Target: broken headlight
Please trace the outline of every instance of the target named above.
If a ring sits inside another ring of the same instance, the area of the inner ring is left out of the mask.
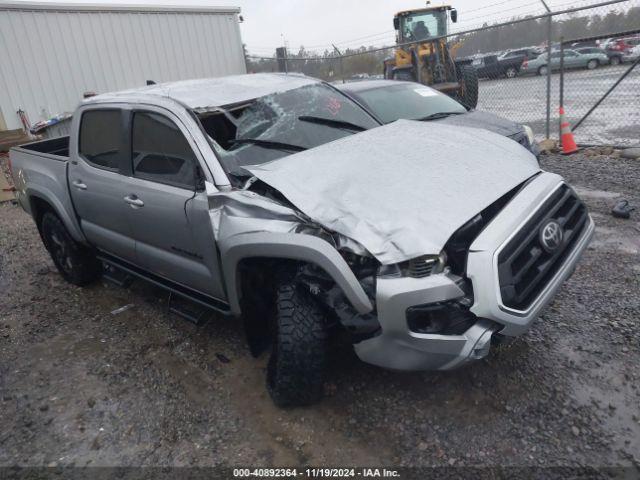
[[[399,278],[403,277],[422,278],[434,274],[442,273],[447,265],[447,254],[443,251],[438,255],[427,255],[415,258],[404,262],[388,265],[381,265],[378,271],[378,278]]]

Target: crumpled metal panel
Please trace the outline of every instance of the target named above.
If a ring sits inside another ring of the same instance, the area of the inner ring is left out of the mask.
[[[102,101],[108,99],[117,99],[121,96],[128,96],[134,94],[153,95],[175,99],[189,108],[198,112],[212,110],[220,107],[244,102],[275,93],[287,91],[320,82],[312,78],[294,74],[288,75],[276,73],[262,73],[264,74],[240,75],[234,75],[222,77],[189,80],[158,84],[140,88],[99,95],[91,98],[87,102]]]
[[[253,192],[244,190],[236,190],[229,192],[221,192],[209,196],[209,213],[216,241],[220,242],[222,239],[242,234],[267,231],[273,233],[293,233],[301,224],[305,224],[305,220],[298,212]]]
[[[450,236],[462,225],[486,207],[539,171],[535,157],[521,146],[509,139],[485,130],[439,124],[401,120],[385,126],[367,131],[261,165],[247,168],[253,175],[278,190],[306,215],[326,228],[340,233],[360,243],[383,264],[392,264],[427,254],[438,254]]]

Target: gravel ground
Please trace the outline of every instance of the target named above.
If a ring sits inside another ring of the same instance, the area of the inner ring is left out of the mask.
[[[63,282],[46,253],[31,219],[14,204],[0,205],[0,414],[0,465],[255,465],[389,465],[434,466],[446,465],[585,466],[627,465],[640,472],[640,351],[637,332],[640,309],[640,211],[630,220],[613,219],[608,212],[619,195],[640,206],[640,161],[580,154],[571,157],[543,156],[543,167],[562,174],[581,191],[598,225],[596,237],[573,277],[527,335],[494,349],[488,358],[458,371],[438,373],[393,373],[361,363],[350,350],[336,350],[330,368],[326,399],[317,406],[283,411],[273,406],[264,389],[266,358],[252,359],[245,346],[241,327],[234,321],[214,317],[200,328],[167,312],[166,294],[138,281],[127,290],[105,282],[81,289]],[[135,306],[115,316],[110,311],[130,303]]]

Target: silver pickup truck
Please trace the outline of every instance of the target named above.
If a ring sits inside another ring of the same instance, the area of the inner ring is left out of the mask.
[[[196,303],[243,320],[252,354],[271,349],[266,385],[276,405],[305,405],[321,398],[329,340],[336,332],[347,335],[362,361],[399,370],[451,369],[486,356],[494,338],[524,334],[574,269],[595,228],[583,202],[559,175],[541,171],[533,154],[514,141],[483,129],[401,120],[382,126],[356,102],[327,83],[295,75],[261,74],[172,83],[98,96],[82,102],[73,116],[71,136],[24,145],[9,152],[20,205],[32,215],[46,247],[64,278],[80,286],[99,278],[105,266],[150,281]]]

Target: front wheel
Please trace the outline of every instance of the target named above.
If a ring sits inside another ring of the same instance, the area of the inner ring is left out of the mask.
[[[599,65],[599,63],[596,59],[588,61],[587,65],[587,69],[592,70],[596,69]]]
[[[88,284],[100,277],[102,269],[100,262],[91,250],[75,241],[71,236],[58,216],[51,212],[47,212],[43,216],[40,224],[43,241],[55,265],[66,281],[79,286]]]
[[[275,404],[280,407],[287,407],[308,405],[318,401],[322,397],[327,353],[327,330],[324,315],[311,296],[290,283],[284,283],[277,289],[275,328],[272,351],[267,370],[267,388]]]
[[[479,88],[478,83],[478,78],[476,69],[470,65],[460,65],[458,68],[458,74],[460,85],[457,95],[458,99],[466,106],[470,108],[476,108],[478,101],[478,92]]]
[[[617,65],[618,65],[622,62],[621,61],[620,57],[616,56],[612,56],[610,60],[610,64],[614,66]]]

